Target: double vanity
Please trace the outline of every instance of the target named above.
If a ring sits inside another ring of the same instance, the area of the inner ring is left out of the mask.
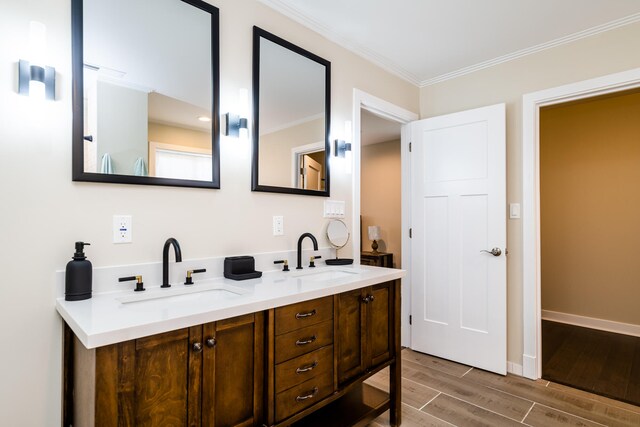
[[[65,418],[77,426],[158,426],[162,425],[215,426],[315,426],[364,425],[390,408],[392,424],[399,423],[400,399],[400,279],[405,273],[401,270],[361,266],[319,266],[300,270],[265,272],[261,278],[239,281],[213,277],[196,281],[192,286],[175,283],[169,288],[148,285],[146,292],[135,292],[131,289],[94,293],[93,298],[83,301],[57,300],[57,310],[65,321]],[[390,394],[364,384],[365,379],[390,365]]]

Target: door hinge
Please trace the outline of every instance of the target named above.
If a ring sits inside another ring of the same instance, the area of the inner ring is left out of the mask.
[[[410,228],[409,231],[409,237],[412,238],[412,228]]]
[[[409,152],[412,152],[412,144],[410,141],[409,146]]]
[[[409,324],[412,325],[412,315],[409,315]]]

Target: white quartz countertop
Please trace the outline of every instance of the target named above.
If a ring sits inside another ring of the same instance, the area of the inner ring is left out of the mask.
[[[133,292],[133,281],[130,289],[122,291],[95,293],[91,299],[80,301],[65,301],[64,296],[56,300],[57,310],[85,347],[89,349],[241,315],[344,292],[404,277],[405,270],[365,266],[328,266],[289,272],[275,271],[265,272],[261,278],[239,281],[222,278],[199,280],[194,276],[194,285],[187,286],[181,283],[172,283],[172,288],[162,289],[157,284],[145,283],[146,292]]]

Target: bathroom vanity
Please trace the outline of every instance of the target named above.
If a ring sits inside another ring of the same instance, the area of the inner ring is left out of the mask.
[[[57,301],[57,308],[67,324],[65,335],[65,422],[86,426],[144,426],[177,425],[200,426],[338,426],[364,425],[390,408],[392,425],[400,423],[400,279],[404,271],[371,267],[341,267],[306,269],[302,272],[267,272],[260,278],[240,282],[219,278],[201,281],[187,288],[176,285],[168,290],[158,289],[137,294],[131,291],[107,292],[81,302]],[[389,394],[367,385],[365,379],[390,366]]]

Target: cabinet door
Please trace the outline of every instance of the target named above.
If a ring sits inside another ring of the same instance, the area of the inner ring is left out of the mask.
[[[188,328],[99,348],[96,351],[96,403],[95,426],[139,426],[188,425],[189,370],[191,354]]]
[[[366,354],[364,345],[363,334],[366,330],[366,315],[363,300],[366,294],[366,288],[343,293],[337,296],[337,307],[335,315],[337,319],[338,327],[336,340],[337,344],[338,360],[338,382],[341,384],[363,372],[365,368],[366,360]]]
[[[263,313],[255,313],[204,325],[204,338],[203,395],[202,405],[203,415],[203,426],[227,427],[238,426],[257,426],[262,421],[264,365],[263,367],[264,347],[264,320]]]
[[[388,360],[392,357],[393,347],[393,319],[392,315],[393,301],[393,282],[381,283],[370,288],[369,295],[370,302],[367,305],[368,315],[367,328],[368,354],[367,367],[374,367]]]

